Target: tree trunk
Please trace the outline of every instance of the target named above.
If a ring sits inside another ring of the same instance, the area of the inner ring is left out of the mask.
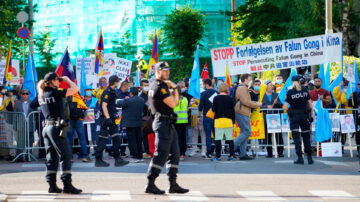
[[[344,2],[344,7],[342,13],[341,25],[343,34],[343,55],[350,55],[349,42],[349,30],[350,26],[349,13],[349,1],[347,0],[345,1]]]
[[[31,55],[34,55],[34,43],[33,26],[33,2],[32,0],[28,0],[29,8],[29,15],[30,25],[30,29],[29,42]]]

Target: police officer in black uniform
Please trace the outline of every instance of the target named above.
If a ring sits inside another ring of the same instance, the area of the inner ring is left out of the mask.
[[[167,173],[170,183],[169,193],[186,193],[190,190],[181,188],[176,182],[179,162],[179,152],[178,137],[174,125],[176,123],[177,117],[173,110],[179,102],[179,93],[174,83],[169,80],[170,69],[167,62],[160,62],[155,65],[156,74],[156,78],[149,91],[149,100],[152,114],[154,115],[153,128],[156,137],[154,158],[150,162],[147,176],[148,180],[148,183],[145,190],[146,193],[157,194],[163,194],[166,192],[160,189],[154,184],[155,180],[159,175],[165,163],[167,163]],[[169,88],[173,89],[173,94],[170,93]]]
[[[96,167],[107,167],[110,165],[102,159],[103,154],[103,150],[105,149],[108,139],[108,135],[110,135],[112,139],[113,148],[114,152],[115,164],[116,167],[123,166],[130,162],[123,160],[120,156],[120,148],[121,142],[120,135],[118,127],[115,123],[117,113],[116,106],[116,99],[119,97],[115,89],[118,85],[120,83],[120,79],[115,75],[109,77],[109,85],[104,91],[101,97],[101,102],[100,104],[101,108],[100,119],[101,127],[95,154],[96,159],[95,164]]]
[[[284,107],[285,110],[288,110],[288,114],[290,121],[290,127],[295,144],[295,148],[298,159],[293,163],[298,164],[304,164],[303,153],[302,153],[300,133],[298,128],[301,128],[301,135],[304,143],[305,151],[306,155],[307,153],[308,164],[314,164],[311,154],[310,134],[311,122],[313,121],[312,114],[312,105],[310,97],[308,90],[304,87],[300,85],[298,76],[293,76],[292,78],[293,88],[287,92],[286,97],[286,101]],[[290,103],[290,108],[288,107]]]
[[[39,81],[38,86],[38,93],[39,91],[38,99],[42,112],[46,120],[46,125],[43,130],[43,134],[46,151],[46,162],[47,172],[46,179],[50,186],[48,192],[51,193],[60,193],[62,192],[72,194],[78,194],[83,191],[74,187],[71,182],[71,150],[66,135],[65,128],[67,128],[67,124],[64,120],[64,98],[72,95],[79,91],[79,88],[67,77],[59,78],[55,72],[50,72],[45,75],[44,80]],[[56,176],[59,165],[59,161],[62,167],[62,173],[61,178],[64,185],[64,190],[59,189],[56,184]],[[61,81],[68,83],[71,87],[62,90],[58,89],[59,85]]]

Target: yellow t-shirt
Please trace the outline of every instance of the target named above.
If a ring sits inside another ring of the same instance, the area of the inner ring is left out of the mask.
[[[106,88],[105,89],[97,88],[99,89],[94,89],[92,93],[92,95],[96,97],[98,99],[98,103],[102,102],[101,101],[101,96],[104,91]]]
[[[214,123],[214,127],[217,128],[229,128],[233,127],[233,123],[232,119],[226,118],[217,118],[219,119],[215,119]]]

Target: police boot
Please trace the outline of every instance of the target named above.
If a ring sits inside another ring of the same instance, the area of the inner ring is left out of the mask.
[[[170,183],[169,193],[179,193],[181,194],[189,192],[189,189],[185,189],[179,186],[176,182],[176,180],[171,180]]]
[[[97,159],[96,159],[95,163],[95,167],[109,167],[110,165],[110,164],[104,161],[100,158],[99,158]]]
[[[58,186],[57,188],[56,182],[48,182],[49,184],[49,188],[48,193],[61,193],[62,192],[62,188],[61,190]]]
[[[63,191],[64,193],[73,194],[79,194],[83,191],[80,189],[78,189],[73,186],[71,182],[64,182],[64,187]]]
[[[152,194],[159,195],[165,194],[165,191],[161,190],[156,186],[154,182],[156,180],[150,180],[149,178],[148,183],[145,189],[145,193],[146,193]]]
[[[304,164],[304,160],[302,156],[298,156],[298,158],[295,162],[294,160],[294,164]]]
[[[127,165],[127,164],[130,162],[123,159],[120,157],[119,157],[115,159],[115,167],[118,167]]]
[[[310,164],[314,164],[314,162],[311,155],[309,155],[307,156],[308,164],[312,165]]]

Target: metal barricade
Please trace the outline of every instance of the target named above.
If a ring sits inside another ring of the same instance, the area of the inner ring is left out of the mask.
[[[5,155],[14,155],[15,157],[13,161],[15,161],[19,158],[27,155],[26,146],[29,142],[28,135],[28,127],[26,118],[24,113],[18,112],[5,112],[1,111],[0,114],[0,145],[1,153]]]

